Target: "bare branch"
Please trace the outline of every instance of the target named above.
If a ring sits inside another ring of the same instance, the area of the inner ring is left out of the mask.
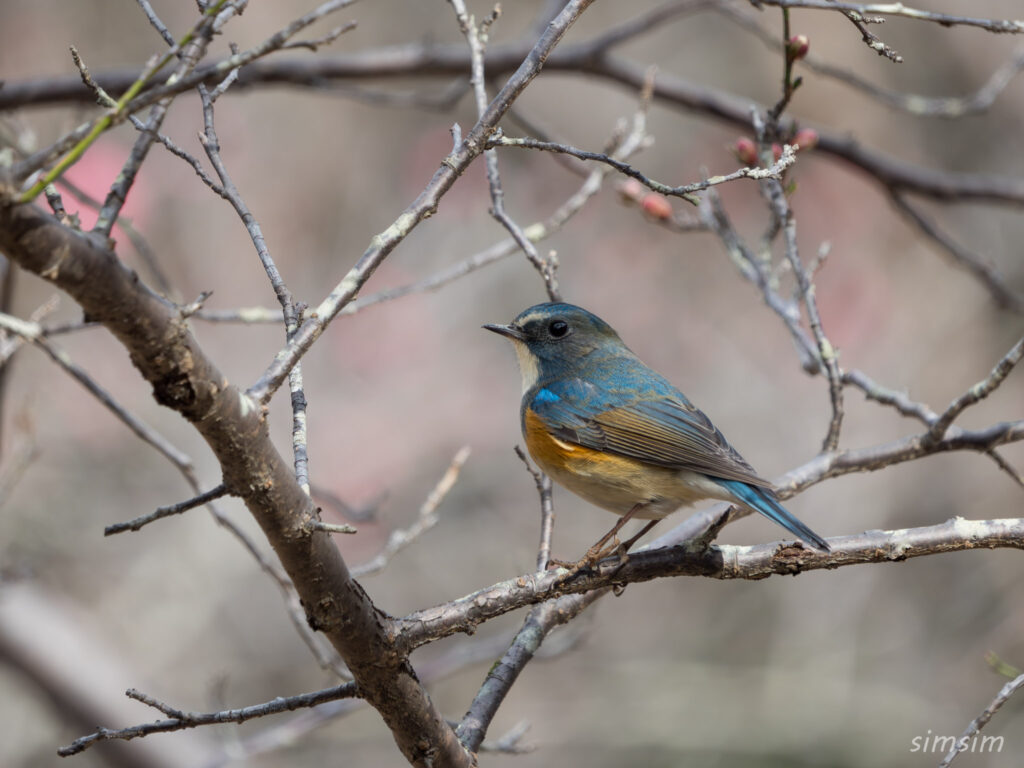
[[[552,484],[551,479],[543,471],[533,468],[523,450],[517,445],[514,449],[516,454],[534,480],[540,499],[541,511],[540,540],[537,559],[537,570],[544,570],[550,560],[554,520]]]
[[[127,522],[110,525],[105,528],[104,535],[109,536],[128,531],[137,531],[149,523],[162,518],[179,514],[199,506],[202,506],[213,500],[228,494],[228,490],[223,483],[213,488],[188,500],[160,508],[149,514],[139,517]]]
[[[835,79],[886,105],[914,115],[954,119],[987,111],[1015,77],[1024,69],[1024,46],[1018,48],[1014,55],[992,73],[988,80],[975,91],[964,96],[931,97],[921,94],[914,94],[885,90],[860,77],[854,72],[841,67],[830,65],[810,52],[799,62],[801,66],[823,76]],[[711,8],[754,35],[773,50],[782,53],[785,46],[776,35],[763,28],[754,17],[732,4],[718,4]]]
[[[970,745],[970,740],[979,733],[1001,707],[1018,691],[1024,687],[1024,673],[1015,679],[1005,684],[993,700],[978,717],[969,724],[961,736],[939,764],[938,768],[948,768],[960,753],[967,750]]]
[[[897,210],[903,213],[918,229],[947,253],[959,265],[973,274],[991,294],[999,306],[1017,312],[1024,312],[1024,296],[1010,288],[1003,276],[997,268],[959,244],[944,232],[929,218],[908,202],[905,195],[891,190],[890,198]]]
[[[881,23],[886,20],[881,17],[868,17],[856,11],[846,11],[844,14],[857,29],[861,33],[863,42],[872,50],[881,56],[888,59],[894,63],[903,63],[904,59],[898,52],[870,31],[867,27],[867,23]]]
[[[157,136],[174,97],[169,95],[151,107],[148,119],[133,147],[129,157],[111,188],[99,212],[93,231],[105,237],[109,237],[114,224],[126,201],[127,196],[144,161]],[[193,70],[205,53],[207,45],[219,27],[215,19],[210,25],[197,25],[195,36],[178,53],[178,62],[167,81],[172,82],[185,76]],[[119,105],[115,102],[107,105],[116,112]],[[83,78],[88,74],[83,70]]]
[[[592,569],[583,569],[567,580],[565,569],[524,574],[480,590],[440,606],[415,612],[395,622],[397,645],[410,650],[431,641],[457,633],[474,631],[481,623],[515,609],[567,594],[580,594],[591,590],[667,577],[700,576],[721,579],[759,580],[774,575],[796,575],[807,571],[870,563],[899,562],[916,557],[980,548],[1024,548],[1024,518],[977,521],[954,518],[942,524],[894,531],[868,531],[857,535],[829,538],[830,553],[777,543],[748,546],[719,545],[696,550],[685,547],[667,547],[632,553],[624,564],[617,556],[603,561]]]
[[[297,304],[279,272],[265,240],[259,223],[248,207],[230,176],[220,154],[220,146],[215,129],[214,114],[214,101],[230,82],[226,79],[213,93],[208,92],[205,85],[200,84],[198,88],[203,105],[204,133],[200,135],[200,140],[220,180],[220,194],[232,205],[248,232],[281,307],[286,331],[286,341],[290,341],[296,332],[304,305]],[[289,383],[292,413],[292,440],[295,471],[298,483],[308,495],[310,491],[307,428],[307,403],[305,395],[301,365],[297,363],[289,372]]]
[[[161,57],[156,55],[148,61],[145,68],[113,106],[89,123],[76,129],[52,146],[17,164],[14,171],[14,178],[21,179],[39,169],[55,157],[64,155],[51,170],[18,197],[18,202],[25,203],[32,200],[76,162],[100,135],[113,126],[125,120],[127,116],[137,110],[129,105],[143,88],[171,59],[186,50],[193,51],[195,56],[184,56],[175,73],[185,73],[193,67],[211,34],[217,29],[235,12],[236,4],[222,0],[218,0],[204,10],[199,20],[182,40]],[[150,103],[159,105],[172,92],[153,99]]]
[[[436,513],[438,507],[457,480],[462,467],[470,455],[470,447],[464,446],[458,450],[446,471],[421,506],[415,522],[407,528],[393,531],[382,550],[371,560],[352,569],[353,575],[358,578],[376,574],[383,570],[394,556],[408,546],[421,535],[435,526],[439,519]]]
[[[129,114],[191,89],[209,78],[219,81],[228,73],[278,50],[300,31],[329,13],[351,4],[355,0],[331,0],[291,23],[252,49],[236,54],[200,72],[194,72],[144,92],[144,88],[158,71],[197,36],[201,36],[207,28],[218,29],[235,10],[237,3],[216,0],[204,13],[199,23],[184,36],[180,45],[175,46],[162,57],[153,57],[141,74],[134,79],[119,99],[115,108],[74,130],[52,145],[15,165],[12,170],[12,178],[23,179],[58,156],[64,155],[60,162],[41,180],[19,197],[19,202],[26,202],[30,200],[80,158],[87,148],[105,131],[125,120]]]
[[[494,741],[482,741],[479,747],[479,752],[487,752],[509,754],[526,754],[534,751],[535,747],[519,743],[529,729],[530,725],[528,721],[524,720],[518,723],[506,733]]]
[[[812,486],[829,479],[852,473],[877,471],[892,465],[914,460],[937,453],[960,450],[971,450],[986,454],[1000,446],[1024,440],[1024,420],[997,423],[985,429],[974,431],[952,429],[937,443],[927,439],[927,432],[867,448],[843,450],[820,454],[776,479],[774,485],[781,499],[790,498]],[[658,546],[668,546],[698,537],[717,523],[721,513],[721,506],[695,513],[653,543]],[[730,519],[738,519],[752,513],[747,508],[733,507]]]
[[[534,607],[500,660],[490,668],[485,680],[456,731],[461,742],[474,752],[482,748],[483,741],[495,714],[524,668],[534,657],[547,635],[558,625],[564,623],[581,611],[590,603],[580,601],[576,607],[561,606],[557,600]],[[546,474],[532,468],[524,452],[516,445],[515,452],[535,481],[541,504],[541,537],[537,561],[537,572],[544,572],[550,557],[554,517],[551,480]]]
[[[337,648],[370,702],[380,713],[406,758],[415,765],[425,765],[425,750],[432,754],[435,766],[467,766],[470,760],[404,659],[380,650],[391,646],[381,614],[349,573],[329,534],[304,530],[303,521],[315,517],[314,507],[269,439],[260,408],[227,381],[191,335],[177,308],[151,292],[115,255],[83,235],[63,227],[34,206],[0,205],[0,250],[23,267],[54,282],[79,302],[90,316],[103,323],[128,350],[135,365],[153,388],[155,401],[179,411],[206,440],[220,464],[225,485],[242,498],[262,528],[301,597],[309,621]],[[10,187],[1,187],[0,196],[13,194]]]
[[[265,404],[281,384],[284,378],[334,318],[355,296],[358,291],[387,255],[423,220],[436,211],[438,201],[474,159],[484,151],[486,141],[514,100],[539,73],[552,50],[579,15],[590,6],[593,0],[570,0],[489,105],[486,112],[468,134],[461,145],[449,155],[416,200],[385,230],[377,235],[355,265],[301,326],[286,347],[247,393],[256,403]]]
[[[904,416],[914,418],[931,427],[938,418],[938,414],[925,404],[911,400],[906,393],[895,391],[881,385],[859,370],[845,370],[842,376],[844,384],[855,386],[863,392],[868,399],[894,408]]]
[[[488,143],[488,147],[507,147],[522,148],[566,154],[584,160],[591,160],[607,164],[624,175],[635,179],[648,188],[663,195],[680,197],[695,205],[699,204],[699,200],[694,193],[705,190],[713,186],[745,178],[759,180],[770,178],[779,178],[796,160],[796,152],[793,146],[785,145],[781,156],[774,164],[766,168],[756,168],[744,167],[725,175],[716,175],[694,183],[677,186],[670,186],[652,179],[627,163],[618,160],[603,153],[591,152],[555,142],[541,141],[528,137],[516,138],[508,137],[499,134],[491,137]]]
[[[794,342],[803,370],[810,374],[818,374],[822,370],[818,348],[800,324],[800,312],[795,303],[783,299],[773,286],[771,278],[762,261],[754,254],[735,230],[715,190],[709,190],[700,209],[701,219],[710,230],[718,235],[732,260],[742,274],[759,288],[766,304],[782,319]]]
[[[975,404],[988,396],[1001,384],[1024,355],[1024,338],[1021,338],[1000,360],[985,379],[980,381],[954,400],[950,404],[933,425],[926,438],[933,441],[941,439],[946,433],[953,421],[968,407]]]
[[[241,723],[253,719],[283,712],[316,706],[326,702],[360,696],[357,685],[351,682],[318,691],[287,697],[279,697],[264,703],[241,708],[207,713],[186,712],[175,709],[147,695],[132,689],[126,690],[126,695],[159,710],[171,719],[153,722],[116,730],[101,728],[95,732],[77,739],[69,745],[58,750],[58,754],[63,757],[75,755],[100,742],[112,740],[128,740],[153,734],[169,732],[209,725],[228,723]]]
[[[344,308],[340,314],[351,315],[377,304],[397,299],[412,294],[437,290],[484,267],[488,266],[517,252],[518,244],[511,237],[421,280],[356,299]],[[611,170],[611,166],[603,166],[592,171],[578,190],[572,195],[545,221],[532,223],[524,228],[525,235],[535,242],[540,242],[555,233],[580,210],[600,189],[603,181]],[[224,310],[204,309],[194,314],[197,319],[212,322],[255,324],[276,324],[284,321],[279,309],[259,306]],[[614,152],[617,156],[628,157],[640,149],[643,143],[643,135],[631,132]],[[67,329],[45,329],[46,333],[62,332]]]
[[[901,3],[854,3],[837,0],[757,0],[760,4],[785,8],[800,8],[841,11],[855,14],[862,22],[867,14],[883,14],[936,23],[946,27],[958,25],[976,27],[993,33],[1024,34],[1024,21],[987,19],[958,16],[907,7]]]
[[[78,381],[134,433],[157,450],[174,465],[183,476],[194,494],[201,497],[200,486],[190,457],[178,449],[157,432],[125,409],[81,368],[72,362],[67,354],[47,340],[37,322],[26,322],[8,315],[0,314],[0,326],[19,334],[41,348],[59,365]],[[236,538],[277,585],[285,602],[289,617],[300,636],[323,668],[332,670],[341,677],[347,677],[347,672],[333,648],[326,650],[308,625],[305,612],[291,579],[254,544],[249,536],[232,521],[210,499],[205,502],[209,511],[216,521]],[[147,522],[176,512],[160,513],[159,509],[153,513],[126,524],[128,528],[141,521]]]
[[[173,37],[167,28],[156,14],[148,0],[135,0],[143,11],[150,23],[162,38],[169,46],[173,46],[175,42]]]
[[[507,212],[504,205],[504,194],[499,171],[497,154],[489,140],[483,153],[492,205],[491,214],[509,233],[542,278],[551,301],[561,301],[556,273],[557,260],[542,258],[534,244],[522,229]],[[475,98],[478,116],[482,119],[488,108],[484,67],[484,57],[490,26],[500,13],[500,5],[495,6],[494,13],[480,25],[468,14],[463,0],[449,0],[455,11],[460,28],[466,38],[471,53],[471,75],[470,82]]]
[[[30,341],[41,349],[57,364],[81,384],[137,436],[153,447],[179,469],[192,470],[192,462],[189,456],[177,448],[159,433],[129,412],[122,406],[83,369],[72,361],[69,355],[44,337],[40,326],[36,323],[24,321],[9,315],[0,314],[0,326],[21,336]]]
[[[832,415],[822,450],[827,451],[834,450],[838,444],[844,411],[841,373],[837,358],[838,354],[825,334],[817,306],[813,285],[801,262],[797,244],[795,219],[780,183],[773,178],[764,182],[775,215],[782,221],[786,256],[792,266],[807,313],[807,318],[817,345],[818,359],[823,367],[828,381],[832,408]]]
[[[241,71],[236,89],[277,84],[323,88],[329,84],[358,78],[463,77],[470,65],[470,56],[463,45],[410,45],[335,56],[330,60],[263,61],[249,64]],[[916,166],[865,148],[845,132],[820,131],[817,152],[845,160],[886,186],[944,200],[971,199],[1024,205],[1024,183],[1020,179],[987,175],[958,173]],[[549,70],[583,72],[595,77],[619,83],[633,91],[642,88],[645,69],[610,54],[604,35],[587,41],[563,46],[552,52],[543,65]],[[688,82],[661,72],[652,97],[664,103],[706,114],[742,129],[750,129],[750,101]],[[0,92],[0,109],[71,100],[86,100],[78,78],[65,78],[17,84],[9,81]],[[490,46],[484,63],[491,78],[516,69],[531,46],[528,42]],[[176,92],[188,90],[200,82],[215,84],[241,60],[232,57],[197,71],[176,87]],[[109,92],[123,92],[135,79],[136,73],[122,72],[96,76],[96,80]],[[144,108],[158,99],[147,90],[137,99],[133,109]],[[90,129],[88,123],[72,134],[69,147]],[[793,124],[783,121],[782,130],[791,130]]]

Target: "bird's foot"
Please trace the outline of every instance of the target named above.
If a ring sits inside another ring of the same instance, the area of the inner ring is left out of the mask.
[[[582,558],[574,562],[569,562],[550,558],[547,564],[548,569],[554,567],[567,569],[567,573],[558,581],[562,583],[572,578],[582,570],[591,570],[601,561],[614,555],[618,555],[619,561],[616,565],[616,571],[624,565],[628,559],[627,547],[614,537],[611,542],[602,541],[589,548]]]

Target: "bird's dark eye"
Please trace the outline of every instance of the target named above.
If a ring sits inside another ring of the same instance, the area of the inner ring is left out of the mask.
[[[565,336],[569,330],[569,324],[562,320],[553,320],[549,326],[549,332],[553,338],[558,338]]]

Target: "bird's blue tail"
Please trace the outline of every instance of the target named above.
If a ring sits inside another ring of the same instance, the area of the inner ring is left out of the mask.
[[[718,483],[728,489],[735,497],[737,501],[780,525],[800,539],[822,551],[829,552],[830,548],[826,541],[785,509],[774,497],[770,491],[741,481],[715,478]]]

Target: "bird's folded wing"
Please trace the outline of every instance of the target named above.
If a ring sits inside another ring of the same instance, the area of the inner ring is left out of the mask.
[[[584,386],[559,393],[554,387],[551,396],[534,399],[531,407],[543,420],[554,436],[589,448],[611,452],[668,468],[693,470],[715,477],[741,481],[770,489],[771,484],[759,477],[750,465],[733,449],[705,415],[686,400],[672,397],[647,400],[639,399],[613,408],[595,392],[580,398],[588,387]]]

